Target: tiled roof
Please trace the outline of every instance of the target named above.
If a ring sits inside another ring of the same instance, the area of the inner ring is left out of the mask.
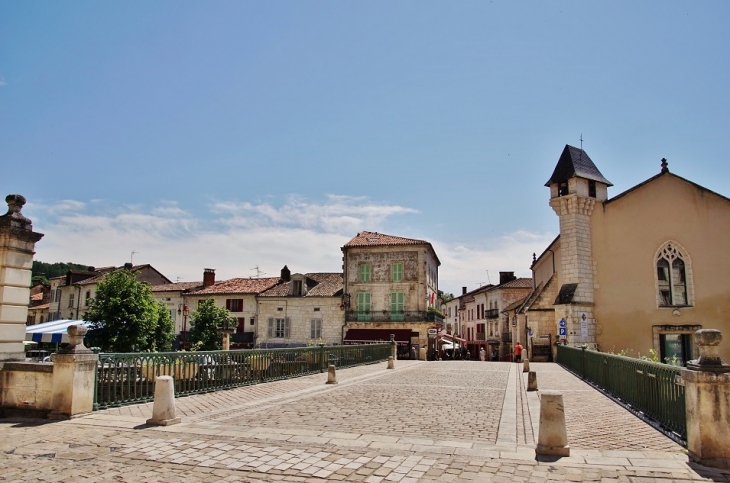
[[[95,271],[98,275],[74,283],[74,285],[82,285],[95,284],[101,281],[104,276],[109,273],[118,270],[125,269],[125,266],[119,267],[115,267],[104,267],[95,269]],[[148,267],[161,275],[165,278],[162,274],[149,264],[145,264],[143,265],[139,265],[129,268],[129,271],[136,272],[143,269]]]
[[[186,291],[194,289],[200,287],[202,287],[203,283],[201,280],[196,282],[181,282],[166,284],[157,285],[151,287],[152,292],[163,292],[182,291]]]
[[[506,312],[517,309],[518,308],[528,299],[529,295],[522,298],[510,304],[502,310],[503,313]]]
[[[378,246],[409,245],[430,245],[429,242],[422,240],[412,239],[372,232],[363,231],[346,243],[345,247]]]
[[[526,288],[533,289],[533,282],[532,278],[517,278],[517,279],[507,282],[496,287],[497,288]]]
[[[30,309],[35,310],[45,310],[49,309],[49,303],[47,303],[45,304],[37,305],[29,307],[29,311]]]
[[[586,153],[581,149],[566,144],[552,175],[545,186],[549,186],[554,183],[560,183],[574,177],[579,177],[600,182],[609,186],[613,186],[601,173]]]
[[[43,295],[42,291],[41,293],[34,294],[30,296],[30,300],[31,302],[35,301],[39,301],[43,300],[44,293]]]
[[[221,294],[258,294],[272,287],[279,282],[279,278],[235,278],[218,282],[211,286],[192,292],[194,295]]]
[[[307,297],[331,297],[336,295],[343,290],[343,277],[342,273],[305,273],[307,288]],[[284,297],[290,295],[291,282],[282,282],[260,294],[262,297]]]

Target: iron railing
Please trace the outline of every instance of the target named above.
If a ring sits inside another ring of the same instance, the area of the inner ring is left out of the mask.
[[[577,375],[599,387],[632,409],[642,414],[648,419],[659,423],[664,429],[677,435],[685,442],[687,437],[685,399],[685,391],[681,376],[684,369],[680,367],[583,349],[559,345],[557,353],[557,362]]]
[[[489,319],[499,318],[499,309],[489,309],[485,311],[486,313],[486,318]]]
[[[348,310],[345,314],[345,320],[348,322],[365,321],[374,322],[431,322],[443,324],[443,318],[435,312],[431,311],[390,311],[386,310],[380,311],[366,311]]]
[[[341,368],[387,360],[391,353],[391,343],[338,346],[321,346],[290,349],[267,349],[197,352],[149,353],[101,353],[96,368],[94,410],[149,401],[154,398],[154,380],[157,375],[173,375],[176,396],[183,396],[323,372],[332,364]]]

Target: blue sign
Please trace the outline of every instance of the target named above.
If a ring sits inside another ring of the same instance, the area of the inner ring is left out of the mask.
[[[559,322],[559,327],[563,328],[567,326],[565,319],[561,319]]]
[[[566,336],[567,334],[567,328],[563,327],[560,327],[559,330],[559,336]]]

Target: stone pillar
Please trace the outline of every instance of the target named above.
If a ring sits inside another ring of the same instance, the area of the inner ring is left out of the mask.
[[[394,369],[394,358],[391,356],[388,357],[387,365],[387,369]]]
[[[327,384],[336,384],[338,383],[336,377],[336,369],[335,365],[331,364],[328,367],[328,379],[326,383]]]
[[[528,359],[524,359],[523,362],[523,373],[528,373],[530,372],[529,361]]]
[[[181,422],[181,418],[176,416],[176,409],[174,393],[174,380],[172,376],[157,376],[155,379],[155,386],[152,417],[146,421],[148,425],[153,425],[166,426],[176,424]]]
[[[395,336],[394,334],[390,334],[391,354],[391,355],[394,360],[397,359],[397,344],[395,340]]]
[[[700,355],[699,359],[691,361],[687,364],[687,370],[682,372],[685,388],[688,451],[690,459],[702,465],[726,469],[730,468],[730,430],[730,365],[723,363],[719,355],[719,345],[723,337],[718,330],[704,329],[695,332],[695,339]]]
[[[528,380],[527,391],[536,391],[538,390],[537,383],[536,372],[532,371],[531,371],[529,372],[528,373]]]
[[[72,325],[67,330],[69,337],[69,346],[63,351],[51,356],[54,364],[53,372],[52,397],[52,410],[48,418],[55,419],[67,419],[80,414],[91,412],[93,407],[95,384],[95,370],[98,360],[98,355],[93,353],[83,345],[83,340],[88,328],[78,325]]]
[[[0,361],[25,360],[24,343],[25,331],[30,295],[31,273],[35,245],[44,235],[33,232],[31,220],[22,215],[21,210],[26,201],[22,195],[11,195],[6,196],[9,211],[0,217]]]

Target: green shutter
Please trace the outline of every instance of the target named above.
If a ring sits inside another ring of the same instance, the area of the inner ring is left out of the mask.
[[[364,264],[360,265],[360,282],[370,282],[370,265],[368,264]]]
[[[392,264],[392,281],[395,282],[401,282],[403,279],[403,264],[401,263],[396,263]]]
[[[358,292],[357,298],[358,320],[370,320],[371,318],[370,312],[371,308],[371,294],[368,292]]]
[[[390,297],[390,304],[391,320],[403,320],[404,316],[404,292],[391,292]]]

